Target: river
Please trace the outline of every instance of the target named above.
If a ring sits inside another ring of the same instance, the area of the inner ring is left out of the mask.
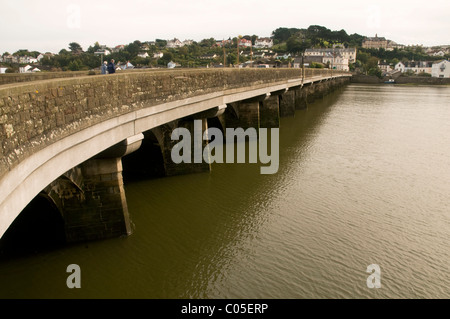
[[[214,164],[210,173],[128,182],[125,186],[133,233],[128,237],[74,245],[30,256],[2,261],[0,265],[0,298],[271,298],[275,299],[326,298],[446,298],[450,296],[449,250],[450,225],[450,87],[427,86],[368,85],[351,84],[310,105],[308,109],[297,111],[294,117],[280,119],[280,164],[278,174],[260,175],[260,164]],[[79,264],[81,272],[81,289],[70,289],[66,286],[67,268],[71,264]],[[366,267],[374,264],[380,266],[379,279],[382,288],[368,288]]]

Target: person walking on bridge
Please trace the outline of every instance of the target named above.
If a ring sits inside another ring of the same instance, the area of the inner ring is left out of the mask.
[[[115,60],[113,58],[108,65],[108,73],[111,74],[115,73],[115,63],[114,65]]]
[[[101,74],[107,74],[108,65],[106,64],[108,64],[107,61],[104,61],[103,65],[101,67]]]

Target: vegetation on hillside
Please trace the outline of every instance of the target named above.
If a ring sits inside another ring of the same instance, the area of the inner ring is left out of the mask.
[[[97,42],[85,50],[77,42],[70,42],[67,48],[52,56],[47,56],[39,62],[47,70],[70,70],[74,71],[94,69],[99,67],[102,59],[115,60],[117,64],[129,62],[136,67],[167,67],[168,62],[172,61],[183,67],[205,67],[211,65],[233,65],[245,62],[252,59],[252,53],[256,56],[258,49],[246,47],[240,47],[238,56],[237,44],[239,37],[252,41],[253,46],[258,38],[258,35],[243,35],[228,40],[224,48],[218,45],[216,39],[212,38],[207,39],[177,48],[166,48],[167,40],[158,39],[150,43],[137,40],[126,45],[121,49],[108,48],[112,53],[106,56],[100,57],[96,52],[104,48]],[[396,49],[389,51],[382,49],[362,49],[362,42],[365,37],[358,34],[347,34],[346,30],[333,31],[323,26],[312,25],[305,29],[279,27],[272,32],[273,46],[270,50],[278,54],[278,60],[285,63],[292,62],[294,56],[300,55],[308,48],[330,48],[335,46],[358,49],[357,62],[349,67],[353,70],[358,69],[365,73],[379,76],[381,72],[378,67],[378,60],[385,61],[394,65],[400,61],[423,60],[437,60],[443,57],[433,57],[426,54],[422,47],[408,47],[402,50]],[[38,51],[19,50],[13,55],[36,57],[40,55]],[[18,71],[18,65],[9,65],[8,71]],[[138,56],[145,52],[149,55],[145,57]],[[283,54],[286,59],[280,58]]]

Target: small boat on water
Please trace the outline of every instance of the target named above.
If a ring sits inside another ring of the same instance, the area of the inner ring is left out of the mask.
[[[395,80],[394,79],[390,79],[384,82],[386,84],[395,84]]]

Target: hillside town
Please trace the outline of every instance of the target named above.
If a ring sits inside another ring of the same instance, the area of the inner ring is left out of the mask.
[[[359,74],[375,75],[379,77],[396,75],[450,78],[450,45],[430,47],[418,46],[406,46],[380,36],[368,37],[355,34],[349,35],[343,30],[335,32],[320,26],[311,26],[307,29],[294,29],[280,28],[274,31],[270,37],[260,37],[256,35],[249,35],[219,40],[213,38],[196,41],[187,39],[183,41],[177,38],[142,42],[137,40],[129,44],[121,44],[110,47],[96,43],[85,50],[76,42],[69,43],[69,50],[63,49],[58,53],[30,51],[24,49],[11,54],[5,51],[0,57],[0,73],[29,73],[53,71],[99,70],[104,61],[116,60],[115,70],[150,68],[188,68],[201,67],[205,68],[232,67],[246,68],[251,67],[326,68],[342,71],[349,71]]]

